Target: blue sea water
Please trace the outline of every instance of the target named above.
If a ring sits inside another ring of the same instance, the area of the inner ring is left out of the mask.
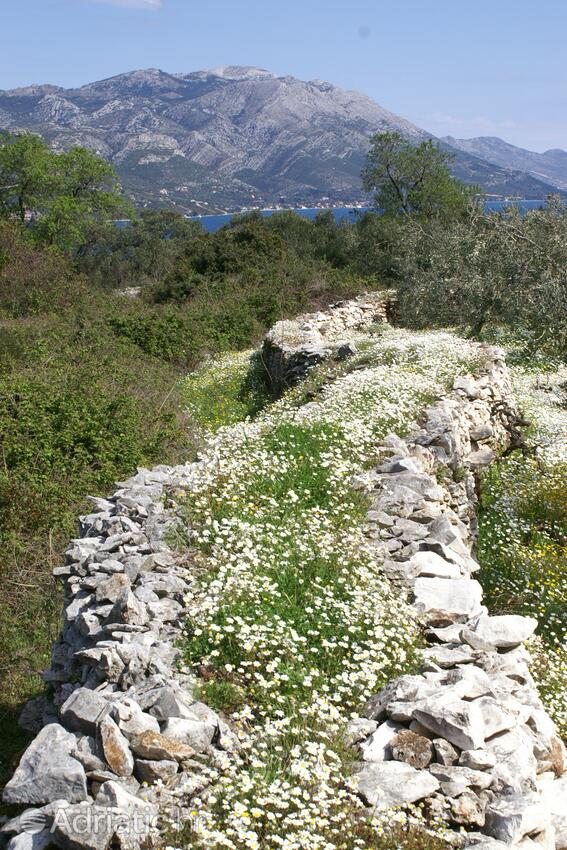
[[[504,201],[485,201],[485,211],[500,211],[515,204],[521,212],[545,207],[545,200],[534,200]],[[188,220],[199,221],[206,232],[214,232],[230,222],[233,217],[239,214],[235,214],[203,215],[187,216]],[[371,211],[372,207],[330,207],[338,224],[345,219],[351,223],[366,212]],[[314,220],[318,213],[328,211],[321,208],[302,208],[293,208],[295,213],[307,219]],[[131,222],[128,218],[115,221],[116,226],[120,228],[128,226]],[[282,210],[265,209],[260,211],[264,217],[269,217]]]
[[[485,211],[500,211],[507,206],[516,205],[521,212],[539,208],[545,205],[545,200],[522,200],[518,201],[485,201]],[[207,232],[214,232],[230,222],[235,214],[221,214],[219,215],[210,215],[188,216],[190,220],[199,221]],[[371,209],[370,207],[332,207],[331,209],[338,223],[344,220],[354,222],[358,217]],[[324,209],[318,208],[297,208],[292,211],[305,218],[312,220]],[[261,210],[261,214],[266,217],[273,215],[277,210]]]

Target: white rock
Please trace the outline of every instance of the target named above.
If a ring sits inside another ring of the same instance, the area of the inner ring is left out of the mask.
[[[425,798],[437,791],[439,787],[439,783],[429,772],[417,770],[403,762],[389,761],[372,763],[364,767],[355,777],[357,791],[367,805],[377,809],[386,808],[412,803]]]
[[[471,768],[475,770],[488,770],[496,765],[496,756],[491,752],[484,749],[477,750],[466,750],[462,752],[459,761],[460,765]]]
[[[482,712],[475,702],[467,702],[456,697],[450,693],[446,694],[441,691],[436,695],[425,699],[418,703],[413,712],[413,717],[432,732],[448,741],[461,749],[478,749],[483,746],[485,725]]]
[[[183,718],[171,718],[166,721],[162,731],[163,735],[173,740],[181,741],[189,745],[198,753],[205,752],[210,746],[213,740],[218,733],[218,726],[207,721],[195,720]]]
[[[518,646],[533,634],[539,623],[533,618],[517,615],[503,615],[499,616],[481,616],[473,629],[474,633],[487,643],[499,649],[508,649]]]
[[[32,833],[24,832],[15,836],[8,842],[6,850],[43,850],[53,844],[53,836],[50,827],[37,832]]]
[[[376,730],[378,725],[376,721],[361,717],[357,717],[350,722],[347,727],[345,733],[348,742],[353,745],[365,740]]]
[[[72,803],[87,799],[86,775],[83,766],[70,755],[77,743],[76,737],[56,722],[44,727],[26,750],[14,774],[5,787],[3,797],[4,803],[25,804],[42,804],[62,799]]]
[[[419,615],[426,623],[439,625],[454,622],[465,622],[469,619],[481,613],[482,587],[476,580],[464,579],[418,578],[415,582],[413,589],[415,598],[414,605]]]
[[[86,688],[78,688],[69,697],[61,707],[61,718],[67,728],[91,734],[95,733],[98,719],[108,710],[109,706],[108,700],[93,690]]]
[[[494,787],[505,793],[523,793],[535,788],[537,764],[533,751],[533,742],[529,734],[520,728],[516,728],[508,732],[498,735],[486,742],[485,749],[496,757],[496,766],[489,770],[494,779]]]
[[[411,571],[409,574],[417,577],[422,576],[427,577],[450,578],[460,578],[461,574],[461,570],[457,564],[449,562],[433,551],[420,551],[411,557],[408,563],[408,567]]]
[[[112,704],[112,714],[113,718],[117,723],[122,733],[129,739],[146,731],[151,731],[160,732],[159,721],[147,712],[143,712],[138,704],[132,698],[125,698]]]
[[[516,794],[499,798],[487,806],[486,813],[485,831],[489,835],[508,844],[517,844],[524,838],[538,832],[544,832],[549,825],[551,816],[548,806],[535,794],[522,795]]]
[[[556,850],[567,850],[567,773],[561,777],[546,783],[542,786],[541,793],[544,804],[548,806],[551,814],[551,823],[555,829],[556,845]]]
[[[364,761],[373,762],[380,762],[391,759],[390,744],[392,740],[403,727],[398,723],[388,720],[380,725],[376,731],[368,738],[361,747],[362,757]]]
[[[484,790],[490,787],[492,780],[491,775],[460,766],[446,766],[438,764],[431,764],[429,767],[430,772],[440,783],[442,792],[448,797],[457,797],[469,787],[475,787]]]

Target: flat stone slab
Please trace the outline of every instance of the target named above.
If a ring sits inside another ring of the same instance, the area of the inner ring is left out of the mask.
[[[446,560],[434,551],[418,551],[408,562],[409,575],[420,577],[452,578],[457,579],[461,577],[461,571],[459,566]]]
[[[377,808],[388,808],[416,802],[429,796],[439,789],[439,782],[429,772],[418,770],[403,762],[395,761],[390,761],[379,763],[370,763],[361,770],[355,777],[358,794],[367,805]]]
[[[452,695],[441,692],[439,694],[423,700],[413,709],[413,717],[427,729],[439,737],[443,738],[459,748],[467,750],[473,750],[482,748],[485,738],[485,725],[482,710],[475,702],[468,702]]]
[[[413,589],[415,599],[414,606],[422,619],[427,623],[432,625],[465,622],[473,617],[482,613],[482,586],[474,579],[422,578],[416,580]]]
[[[505,649],[513,648],[521,644],[533,634],[538,624],[536,619],[519,615],[503,615],[501,616],[481,616],[472,631],[477,636],[486,643],[496,648]]]

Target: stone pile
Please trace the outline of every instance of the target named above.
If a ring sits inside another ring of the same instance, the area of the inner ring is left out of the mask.
[[[158,831],[158,813],[178,821],[190,820],[189,800],[209,783],[203,764],[234,745],[234,738],[225,723],[212,710],[192,696],[194,679],[182,665],[176,645],[181,635],[186,597],[191,593],[191,569],[165,542],[175,518],[166,505],[169,492],[183,489],[202,471],[200,462],[185,466],[140,470],[137,475],[124,482],[110,499],[94,499],[96,511],[80,519],[81,537],[71,542],[66,554],[66,563],[54,572],[65,580],[64,622],[60,638],[54,646],[51,667],[44,675],[52,690],[52,702],[42,697],[27,703],[20,724],[37,734],[4,790],[3,802],[34,807],[0,828],[0,838],[9,839],[8,850],[38,850],[50,843],[71,850],[90,848],[102,850],[118,835],[122,846],[135,846]]]
[[[389,291],[367,294],[354,300],[337,302],[323,311],[303,315],[293,320],[279,321],[266,335],[262,351],[263,360],[275,394],[279,395],[286,389],[295,385],[304,378],[310,368],[330,358],[343,359],[357,352],[351,337],[353,330],[360,330],[374,323],[386,322],[388,307],[394,295]]]
[[[400,677],[368,700],[362,715],[351,723],[348,733],[360,756],[356,778],[360,797],[370,809],[421,802],[430,813],[444,817],[467,834],[458,840],[485,850],[512,847],[550,850],[567,848],[567,776],[560,778],[567,766],[564,748],[541,702],[529,669],[530,655],[521,645],[536,629],[537,621],[523,616],[489,616],[482,602],[482,587],[473,575],[480,568],[472,555],[475,533],[475,474],[489,463],[506,440],[506,432],[498,411],[514,404],[501,351],[491,348],[483,375],[456,378],[452,395],[426,410],[421,429],[404,441],[391,434],[382,443],[384,461],[376,470],[357,478],[354,485],[371,493],[372,501],[365,528],[369,543],[383,555],[385,568],[392,580],[409,588],[416,614],[425,628],[429,643],[421,673]]]

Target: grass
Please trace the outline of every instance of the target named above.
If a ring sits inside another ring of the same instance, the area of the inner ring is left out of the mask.
[[[445,391],[455,375],[478,364],[478,350],[447,335],[427,336],[383,329],[381,334],[358,339],[359,353],[342,364],[324,364],[312,370],[305,383],[264,407],[253,421],[225,427],[236,415],[240,402],[236,372],[244,373],[246,362],[225,361],[187,383],[223,394],[224,402],[214,399],[215,411],[201,453],[208,471],[181,503],[183,547],[190,549],[199,581],[191,605],[182,647],[187,663],[198,673],[200,697],[229,716],[243,749],[223,767],[211,806],[200,807],[205,828],[196,845],[216,848],[218,834],[231,836],[235,846],[276,847],[278,830],[295,835],[299,843],[318,839],[338,848],[388,847],[389,835],[354,818],[358,801],[348,782],[354,756],[342,740],[348,719],[370,695],[400,674],[418,670],[422,637],[400,592],[392,590],[362,532],[369,500],[350,486],[351,476],[376,462],[378,440],[391,430],[404,434],[426,403]],[[437,846],[427,831],[416,825],[395,834],[403,846]],[[255,838],[244,838],[245,825]]]
[[[221,355],[213,361],[206,362],[198,369],[187,376],[182,385],[182,401],[194,424],[205,431],[212,432],[225,425],[230,425],[256,415],[272,400],[268,388],[265,370],[261,357],[257,352],[247,351],[237,354]]]
[[[567,464],[552,464],[527,458],[514,457],[493,466],[483,484],[478,548],[479,558],[483,566],[481,577],[487,600],[493,610],[515,612],[539,618],[541,632],[547,636],[561,637],[567,633],[567,587],[565,581],[567,570]]]

